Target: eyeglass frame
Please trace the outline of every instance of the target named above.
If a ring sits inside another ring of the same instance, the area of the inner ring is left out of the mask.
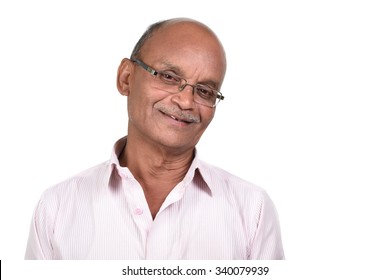
[[[157,75],[166,72],[164,71],[158,71],[154,69],[142,61],[138,59],[134,58],[130,58],[130,60],[140,66],[145,70],[152,75],[156,77]],[[216,101],[214,105],[208,105],[197,102],[196,102],[194,98],[194,102],[200,105],[212,108],[215,108],[219,102],[225,98],[222,94],[222,93],[217,90],[205,85],[201,85],[209,88],[214,92],[216,92]],[[195,88],[200,85],[199,84],[193,85],[188,83],[186,79],[181,77],[181,76],[174,74],[174,76],[185,82],[183,85],[179,84],[178,91],[178,93],[183,91],[186,87],[187,86],[191,86],[193,90],[193,96],[195,93]]]

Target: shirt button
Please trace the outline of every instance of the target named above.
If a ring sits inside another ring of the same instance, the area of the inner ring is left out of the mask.
[[[143,210],[140,208],[135,208],[134,210],[134,214],[138,215],[142,215],[143,214]]]

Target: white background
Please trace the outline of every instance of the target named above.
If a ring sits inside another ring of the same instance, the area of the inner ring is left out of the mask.
[[[300,263],[313,262],[329,271],[327,262],[348,264],[337,269],[346,273],[375,273],[388,257],[390,248],[389,207],[388,190],[390,185],[390,10],[385,1],[176,1],[25,1],[2,1],[0,5],[0,101],[1,143],[0,148],[1,206],[0,259],[15,261],[23,259],[32,212],[42,192],[47,188],[83,170],[108,159],[114,142],[126,133],[127,124],[126,101],[116,90],[116,70],[122,58],[130,55],[133,46],[150,23],[173,17],[190,17],[208,24],[219,36],[227,51],[228,69],[222,91],[227,98],[218,105],[215,119],[197,147],[203,159],[265,188],[275,203],[279,213],[286,256],[288,260]]]

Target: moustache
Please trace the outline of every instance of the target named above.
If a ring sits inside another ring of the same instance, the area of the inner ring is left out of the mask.
[[[199,123],[200,121],[200,117],[192,114],[188,112],[184,112],[176,107],[172,106],[167,106],[163,104],[159,103],[154,104],[154,108],[169,116],[170,116],[180,121],[182,121],[190,123]]]

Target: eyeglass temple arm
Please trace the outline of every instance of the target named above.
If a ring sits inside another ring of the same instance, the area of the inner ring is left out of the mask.
[[[159,73],[158,72],[147,65],[141,61],[137,59],[131,59],[131,60],[139,65],[143,68],[150,73],[155,76]]]

